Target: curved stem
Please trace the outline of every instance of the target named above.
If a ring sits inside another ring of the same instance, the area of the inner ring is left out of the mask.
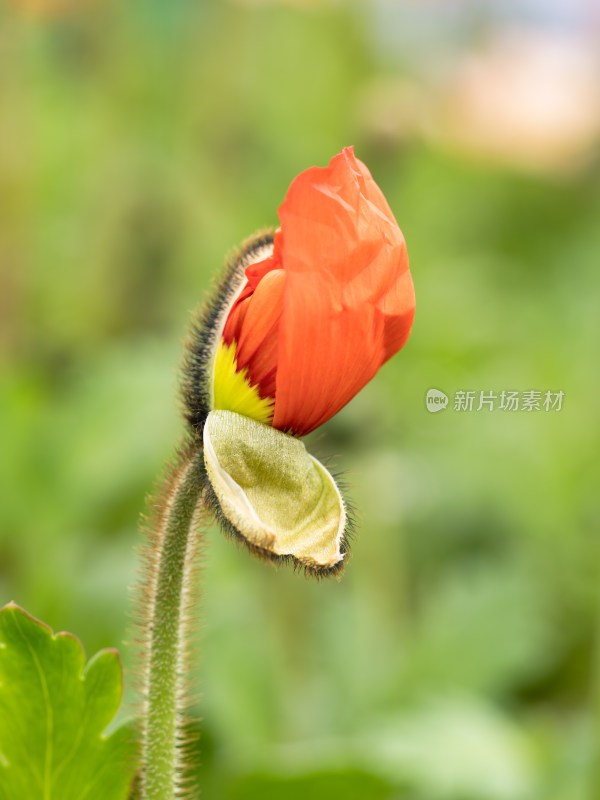
[[[202,447],[191,445],[182,454],[164,482],[148,527],[148,539],[145,556],[146,570],[141,603],[144,618],[143,689],[145,704],[141,779],[143,800],[170,800],[182,796],[185,765],[184,728],[186,708],[189,704],[186,681],[193,616],[194,576],[199,546],[201,524],[206,513],[201,497],[205,479]]]

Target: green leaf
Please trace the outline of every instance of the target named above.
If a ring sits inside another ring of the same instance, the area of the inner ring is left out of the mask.
[[[0,800],[115,800],[125,800],[136,768],[134,736],[130,728],[120,727],[109,735],[104,733],[119,707],[122,694],[122,670],[118,653],[114,650],[101,650],[85,666],[85,656],[80,640],[68,633],[54,634],[50,628],[12,603],[0,610]]]

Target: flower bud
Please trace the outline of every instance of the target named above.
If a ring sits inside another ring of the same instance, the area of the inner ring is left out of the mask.
[[[414,315],[414,293],[404,238],[383,195],[364,164],[355,158],[352,148],[344,148],[325,168],[309,168],[294,180],[279,211],[281,228],[252,238],[226,266],[224,277],[193,327],[187,349],[183,392],[187,419],[195,436],[202,435],[211,496],[223,527],[240,535],[254,551],[272,558],[291,556],[309,569],[329,571],[340,566],[346,547],[347,512],[339,490],[327,470],[307,452],[298,438],[312,431],[340,410],[408,340]]]

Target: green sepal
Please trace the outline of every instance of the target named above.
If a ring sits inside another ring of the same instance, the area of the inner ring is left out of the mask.
[[[333,478],[323,465],[307,452],[303,442],[292,436],[245,416],[223,410],[213,410],[208,416],[204,429],[204,455],[207,474],[221,512],[229,524],[253,547],[267,555],[278,557],[290,556],[308,568],[324,572],[340,566],[344,555],[344,537],[347,520],[345,504]]]

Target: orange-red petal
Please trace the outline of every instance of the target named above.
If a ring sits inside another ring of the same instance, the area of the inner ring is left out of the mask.
[[[259,283],[249,300],[243,326],[238,339],[237,358],[240,369],[247,365],[251,382],[258,385],[260,391],[262,381],[272,370],[276,370],[278,362],[278,330],[282,309],[283,296],[286,280],[286,275],[283,269],[274,269],[267,272]],[[260,395],[264,396],[263,390]]]
[[[409,334],[414,312],[414,293],[404,238],[384,197],[364,164],[355,158],[351,148],[345,148],[325,169],[308,169],[294,180],[279,211],[281,229],[275,236],[273,261],[283,264],[286,276],[279,330],[274,426],[302,435],[316,428],[340,410],[375,374],[381,365],[403,345]]]
[[[275,384],[278,356],[278,328],[283,306],[283,294],[286,278],[284,270],[273,268],[272,259],[267,259],[259,264],[259,268],[250,278],[230,311],[225,327],[223,337],[227,345],[236,342],[236,359],[238,372],[246,368],[251,385],[257,386],[261,397],[275,396]]]
[[[261,397],[275,397],[272,425],[301,436],[313,430],[339,411],[375,374],[381,365],[403,346],[410,332],[414,313],[414,292],[404,238],[384,197],[364,164],[355,158],[352,148],[346,148],[323,169],[315,167],[303,172],[292,183],[279,212],[281,228],[275,233],[273,255],[246,268],[247,282],[228,315],[223,335],[226,344],[236,343],[237,370],[246,369],[251,384],[257,386]]]

